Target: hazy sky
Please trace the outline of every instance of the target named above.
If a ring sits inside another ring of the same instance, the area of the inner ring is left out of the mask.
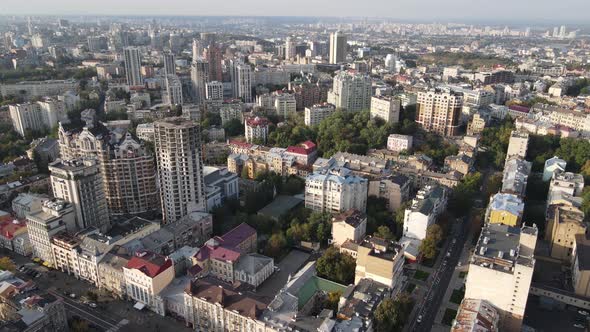
[[[444,20],[448,19],[481,20],[530,20],[571,21],[590,21],[590,0],[368,0],[292,0],[288,1],[266,0],[221,0],[217,1],[191,0],[0,0],[0,14],[65,15],[219,15],[296,16],[373,16],[407,19]]]

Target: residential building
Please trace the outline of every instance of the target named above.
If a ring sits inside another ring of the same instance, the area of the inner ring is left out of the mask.
[[[351,174],[349,170],[342,168],[325,170],[314,173],[306,177],[305,196],[305,206],[313,210],[337,213],[352,209],[356,209],[362,212],[366,212],[366,207],[368,184],[368,180]]]
[[[49,165],[49,170],[51,174],[51,184],[54,196],[70,203],[74,206],[76,213],[76,220],[78,229],[82,230],[88,227],[95,227],[104,232],[109,228],[109,213],[103,189],[103,178],[96,160],[90,159],[74,159],[76,160],[62,161],[59,160]]]
[[[211,214],[203,212],[191,212],[172,224],[164,225],[162,228],[171,234],[173,241],[173,245],[176,250],[185,246],[196,247],[203,245],[211,236],[213,232],[213,218]]]
[[[205,186],[203,176],[203,167],[201,157],[200,125],[182,118],[174,117],[158,121],[154,123],[155,141],[162,207],[164,223],[173,223],[191,212],[206,210]]]
[[[207,95],[209,88],[208,89],[209,79],[209,73],[210,71],[208,62],[198,59],[193,59],[193,62],[191,66],[191,81],[193,86],[195,98],[196,103],[202,103],[206,99],[211,99]],[[223,98],[223,87],[221,86],[221,101]],[[218,87],[218,84],[211,86],[211,88]],[[215,91],[218,93],[220,91]]]
[[[2,322],[2,330],[9,332],[36,332],[40,331],[45,332],[51,331],[60,332],[65,332],[70,331],[68,324],[68,319],[63,299],[50,293],[35,290],[23,280],[13,277],[10,281],[0,282],[0,287],[3,291],[2,298],[0,305],[2,309],[0,313],[0,319]]]
[[[138,139],[149,142],[154,142],[154,124],[152,123],[141,123],[136,126],[136,134]]]
[[[29,100],[32,98],[50,96],[61,95],[69,91],[76,91],[79,85],[79,82],[73,79],[68,80],[57,80],[35,81],[25,81],[14,83],[8,83],[0,85],[0,93],[4,98],[8,96],[22,96],[25,100]]]
[[[125,69],[128,86],[144,86],[143,78],[141,72],[141,59],[140,50],[137,48],[129,47],[124,49],[124,55]]]
[[[222,125],[224,125],[233,119],[238,119],[242,123],[244,123],[244,118],[243,114],[244,110],[244,103],[238,99],[234,99],[232,100],[228,100],[222,103],[220,110],[220,114]]]
[[[576,295],[586,297],[584,298],[590,297],[590,244],[590,240],[587,234],[577,234],[575,237],[573,252],[573,257],[571,265],[572,286]]]
[[[223,56],[219,47],[214,44],[212,44],[205,48],[204,53],[204,57],[209,64],[209,79],[212,81],[217,81],[222,82],[223,73],[222,70],[222,64]]]
[[[349,112],[358,112],[364,110],[370,109],[372,93],[371,89],[372,83],[370,76],[351,70],[341,71],[337,72],[333,79],[333,86],[328,95],[328,103],[334,104],[337,109],[342,109]]]
[[[121,246],[114,246],[100,261],[98,267],[98,273],[100,280],[99,282],[100,288],[106,290],[116,297],[121,299],[125,298],[127,293],[123,269],[128,263],[132,256],[128,252],[128,250]]]
[[[384,198],[387,202],[386,206],[389,211],[394,212],[402,206],[402,204],[408,200],[410,196],[411,181],[406,175],[394,175],[392,176],[384,177],[380,179],[369,181],[368,194],[370,196],[374,196],[380,198]]]
[[[468,123],[467,132],[468,135],[477,135],[482,133],[486,126],[486,121],[479,113],[475,113],[473,116],[472,120]]]
[[[501,193],[497,193],[491,197],[491,199],[486,211],[486,221],[493,224],[501,224],[515,227],[519,227],[521,224],[524,211],[524,203],[521,197],[513,194]]]
[[[41,101],[10,105],[9,108],[10,117],[15,131],[24,137],[32,132],[48,132],[58,125],[58,122],[69,122],[65,108],[64,103],[61,101],[50,99],[45,99]]]
[[[215,280],[205,278],[191,281],[185,292],[184,297],[186,320],[186,324],[196,331],[222,331],[227,330],[244,332],[247,331],[261,331],[266,332],[265,323],[259,319],[267,306],[262,300],[252,294],[238,291],[233,289],[231,285]]]
[[[164,52],[162,56],[162,60],[164,67],[164,71],[165,75],[176,75],[176,63],[175,65],[176,58],[174,54],[170,52]]]
[[[45,195],[36,194],[32,193],[19,193],[17,197],[13,199],[12,204],[12,210],[15,215],[18,219],[22,219],[26,217],[29,213],[40,211],[44,202],[50,198]]]
[[[580,174],[569,172],[563,172],[561,173],[555,173],[551,179],[549,190],[548,201],[551,202],[552,195],[562,192],[569,195],[576,197],[581,197],[584,187],[584,178],[582,174]]]
[[[277,115],[281,116],[286,119],[291,115],[295,115],[297,108],[296,99],[294,94],[282,91],[275,91],[274,93],[262,95],[257,97],[258,106],[264,107],[266,111],[274,111]]]
[[[80,158],[94,158],[98,161],[104,193],[110,213],[114,214],[137,213],[156,210],[155,206],[159,205],[159,197],[156,182],[156,169],[153,155],[143,143],[131,134],[123,130],[117,129],[109,129],[97,121],[93,112],[83,111],[86,126],[67,129],[61,125],[58,131],[61,157],[65,160],[70,160]],[[153,124],[146,131],[146,135],[150,135],[153,142]],[[139,125],[137,130],[138,134],[142,131],[143,125]]]
[[[558,173],[565,172],[566,167],[568,163],[564,160],[556,156],[555,156],[551,158],[546,160],[544,166],[543,172],[543,176],[542,178],[544,182],[546,182],[552,179],[554,174],[554,173]]]
[[[445,157],[444,162],[445,169],[449,171],[455,171],[461,173],[462,175],[466,175],[471,172],[474,163],[474,159],[463,152],[460,152],[456,155],[454,155]]]
[[[321,121],[329,116],[336,111],[336,107],[331,104],[326,103],[322,104],[317,104],[310,107],[305,107],[304,120],[305,125],[310,126],[314,126],[319,125]]]
[[[365,214],[357,210],[351,209],[341,213],[332,218],[332,237],[331,244],[340,247],[345,241],[349,240],[359,244],[363,238],[364,239],[366,233],[367,219]]]
[[[0,216],[0,248],[4,248],[23,256],[29,256],[32,252],[32,247],[29,238],[26,222],[24,219],[15,219],[9,214]]]
[[[391,151],[399,152],[404,151],[411,151],[413,144],[413,137],[409,135],[393,134],[388,136],[387,145],[387,149]]]
[[[337,31],[330,34],[330,44],[329,59],[329,63],[334,64],[342,63],[346,61],[347,45],[347,36],[341,31]]]
[[[382,239],[374,237],[367,237],[358,247],[358,252],[356,260],[355,277],[355,284],[358,284],[364,278],[370,279],[382,284],[393,290],[397,289],[401,286],[404,261],[404,256],[402,248],[392,242]]]
[[[476,300],[485,300],[497,308],[501,316],[501,324],[499,331],[521,331],[522,324],[535,264],[534,252],[538,233],[536,226],[531,227],[527,226],[520,228],[497,224],[486,224],[483,228],[474,252],[470,260],[469,271],[466,282],[465,298]]]
[[[204,179],[208,198],[207,201],[207,205],[208,209],[211,209],[221,205],[224,202],[229,199],[239,199],[238,175],[227,170],[227,168],[221,167],[204,166]],[[211,192],[215,198],[211,201],[209,197]]]
[[[528,181],[528,177],[531,173],[532,163],[520,158],[512,157],[506,161],[504,168],[501,192],[514,194],[521,197],[525,196]]]
[[[146,306],[152,310],[156,309],[156,305],[155,298],[161,291],[173,281],[175,275],[173,263],[171,259],[157,254],[145,251],[141,251],[132,256],[123,269],[125,283],[128,297],[139,304],[139,308]]]
[[[182,83],[179,77],[175,75],[167,75],[165,78],[165,89],[163,92],[163,100],[165,104],[172,105],[183,105],[184,102],[183,99]]]
[[[447,190],[441,186],[435,186],[427,185],[418,192],[410,207],[405,210],[404,217],[403,236],[407,238],[422,240],[426,237],[428,227],[434,224],[438,216],[443,212],[446,207],[447,199]]]
[[[249,64],[239,63],[234,63],[232,67],[232,73],[233,95],[234,98],[239,98],[246,103],[252,102],[252,93],[253,81],[254,79],[252,69]]]
[[[244,121],[245,129],[245,133],[246,141],[250,143],[257,141],[261,142],[266,143],[268,134],[269,122],[267,118],[257,116],[253,118],[249,118]]]
[[[309,140],[294,146],[290,146],[285,150],[284,154],[289,157],[293,157],[296,163],[303,164],[301,165],[309,166],[313,164],[317,158],[317,147],[315,143]]]
[[[499,332],[500,319],[500,315],[497,309],[489,302],[485,300],[475,299],[469,299],[465,298],[462,301],[453,324],[451,328],[451,332]]]
[[[453,136],[458,135],[461,111],[463,104],[463,94],[449,89],[435,89],[425,92],[419,92],[417,98],[416,122],[422,126],[427,132],[434,132],[444,136]]]
[[[549,252],[551,257],[558,259],[567,263],[571,262],[575,239],[576,235],[581,234],[586,234],[587,230],[587,223],[584,222],[584,213],[575,207],[567,206],[553,205],[548,207],[547,216],[547,223],[545,231],[545,239],[549,244]]]
[[[383,120],[388,123],[395,123],[399,122],[399,119],[401,103],[399,99],[394,97],[384,96],[373,96],[371,99],[371,103],[370,114],[371,118],[379,118]]]
[[[51,238],[57,234],[67,230],[72,231],[76,230],[75,212],[72,204],[58,199],[43,202],[42,210],[32,213],[27,216],[27,231],[32,248],[33,256],[41,259],[49,264],[54,265],[54,259],[51,244]]]
[[[206,85],[206,99],[209,100],[217,101],[222,102],[224,98],[223,97],[223,83],[218,81],[214,81],[212,82],[207,82]]]
[[[524,159],[526,156],[528,147],[529,135],[528,133],[520,132],[515,130],[511,132],[506,158],[508,159],[514,156]]]

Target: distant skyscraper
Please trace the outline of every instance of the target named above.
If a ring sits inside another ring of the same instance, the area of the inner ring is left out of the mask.
[[[167,52],[163,54],[163,61],[165,73],[165,75],[176,75],[175,55],[173,53]]]
[[[553,35],[551,35],[555,38],[557,38],[559,34],[559,29],[558,27],[554,27],[553,31]]]
[[[566,36],[566,28],[563,24],[560,28],[559,33],[559,37],[561,38],[565,38]]]
[[[287,60],[294,59],[296,56],[296,44],[294,40],[290,37],[287,37],[285,43],[285,59]]]
[[[331,64],[335,64],[344,62],[346,58],[347,43],[347,39],[346,35],[344,35],[342,31],[338,31],[330,34],[330,52],[329,61]]]
[[[213,81],[222,81],[222,68],[221,63],[223,58],[219,47],[215,45],[211,45],[205,49],[205,56],[206,60],[209,64],[209,79]]]
[[[232,65],[232,77],[233,93],[234,97],[243,99],[244,102],[248,103],[252,102],[252,88],[253,74],[250,65],[238,62]]]
[[[351,71],[339,71],[333,79],[333,88],[328,94],[328,102],[336,106],[336,108],[340,108],[350,112],[357,112],[370,109],[372,93],[371,88],[372,83],[371,78],[367,75],[350,70]]]
[[[422,126],[427,132],[434,132],[446,136],[453,136],[458,134],[459,120],[463,104],[463,94],[452,91],[445,91],[437,89],[418,93],[417,103],[416,122]]]
[[[143,85],[143,78],[141,74],[141,58],[139,48],[124,48],[124,54],[125,66],[127,81],[128,85],[133,86],[139,86]]]
[[[195,100],[197,103],[201,103],[205,100],[206,92],[206,85],[209,81],[209,76],[210,72],[209,63],[200,59],[198,59],[192,62],[191,69],[191,80],[193,87],[195,95]]]
[[[202,44],[199,40],[195,39],[193,39],[192,50],[192,57],[193,61],[197,61],[195,60],[202,56],[203,50]]]
[[[204,211],[206,207],[206,201],[201,152],[201,132],[198,124],[184,118],[168,118],[154,123],[154,133],[162,206],[163,219],[164,223],[173,223],[189,213],[196,211]]]
[[[211,100],[222,101],[223,99],[223,86],[222,82],[214,81],[206,84],[206,98],[207,100]]]
[[[182,105],[183,103],[182,83],[177,75],[167,75],[165,81],[166,89],[164,97],[165,102],[170,105]]]
[[[212,45],[215,44],[216,40],[216,34],[211,32],[204,32],[200,33],[200,38],[203,45],[207,47]]]

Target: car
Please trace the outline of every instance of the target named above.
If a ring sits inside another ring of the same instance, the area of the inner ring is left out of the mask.
[[[573,327],[580,329],[584,329],[585,327],[584,325],[577,323],[572,325],[574,326]]]
[[[446,257],[450,257],[451,255],[450,251],[449,253],[448,251],[446,254]]]
[[[417,318],[417,323],[421,323],[422,321],[422,315],[419,315]]]
[[[71,293],[70,295],[69,293],[70,298],[76,298],[76,294],[75,293]]]
[[[588,316],[589,314],[587,311],[583,310],[578,310],[578,313],[584,316]]]
[[[453,239],[452,242],[454,245],[456,243],[456,239]]]
[[[457,267],[461,267],[462,263],[460,262],[458,262]]]
[[[92,308],[97,308],[97,304],[93,302],[91,302],[87,304]]]

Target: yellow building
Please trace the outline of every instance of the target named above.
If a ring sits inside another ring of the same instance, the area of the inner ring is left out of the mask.
[[[583,220],[584,216],[583,212],[574,207],[568,206],[561,206],[553,205],[548,208],[547,214],[548,218],[545,234],[545,239],[549,242],[550,256],[568,263],[571,262],[576,234],[586,234],[586,225]]]
[[[486,212],[486,219],[493,224],[501,224],[516,227],[521,225],[524,208],[524,204],[521,198],[513,194],[499,193],[492,196]]]
[[[367,278],[383,284],[393,289],[401,282],[404,261],[404,257],[402,248],[383,239],[374,237],[367,237],[358,247],[355,274],[355,285],[363,278]]]

